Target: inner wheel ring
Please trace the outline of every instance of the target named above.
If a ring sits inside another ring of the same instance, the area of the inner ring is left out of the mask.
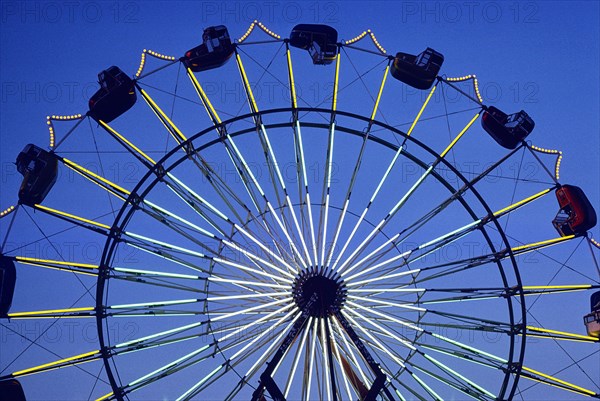
[[[317,268],[308,266],[304,270],[300,269],[298,274],[292,274],[286,279],[289,283],[288,291],[283,289],[286,285],[285,280],[276,285],[282,288],[281,292],[283,297],[288,297],[291,301],[272,301],[280,305],[290,305],[296,312],[290,309],[286,309],[285,313],[289,313],[288,317],[281,321],[281,328],[290,327],[292,322],[285,319],[293,319],[299,317],[300,306],[306,306],[307,304],[304,286],[298,286],[294,287],[294,280],[303,276],[307,281],[312,277],[317,284],[315,287],[323,287],[331,289],[335,289],[336,293],[343,294],[332,298],[322,307],[310,309],[309,314],[312,319],[306,330],[300,333],[296,341],[298,342],[302,341],[302,336],[309,332],[315,332],[308,337],[317,336],[321,336],[317,332],[323,330],[328,327],[326,323],[322,326],[318,321],[329,322],[330,328],[335,335],[336,326],[331,311],[337,310],[349,312],[352,324],[358,324],[357,315],[353,315],[348,308],[348,295],[346,281],[343,279],[343,285],[335,286],[320,277],[327,277],[325,276],[319,276]],[[164,176],[165,172],[174,171],[186,161],[187,157],[180,158],[171,164],[171,157],[180,150],[179,149],[190,145],[184,144],[179,148],[176,148],[161,160],[157,165],[160,170],[159,178],[152,179],[155,171],[153,170],[148,173],[144,179],[139,183],[130,200],[132,205],[144,199],[152,192],[154,187],[158,185],[162,185],[160,177]],[[103,259],[108,262],[103,263],[107,272],[112,270],[110,266],[115,253],[119,246],[120,239],[120,235],[126,231],[134,216],[135,212],[135,208],[128,205],[121,210],[117,221],[122,221],[120,228],[112,230]],[[211,127],[189,140],[194,143],[193,147],[198,152],[202,152],[211,147],[219,144],[224,140],[221,138],[213,138],[210,134],[213,130]],[[222,361],[223,366],[229,366],[232,356],[238,357],[221,344],[216,344],[210,343],[208,347],[214,347],[215,355],[221,354],[224,357],[218,359]],[[119,383],[112,371],[116,371],[118,363],[115,357],[110,357],[105,360],[110,368],[112,376],[114,380],[113,388],[118,390],[124,387],[123,380]],[[507,361],[512,360],[517,350],[513,349],[515,345],[514,338],[518,333],[513,331],[508,337],[506,353]],[[102,279],[98,287],[102,295],[102,305],[109,305],[109,280]],[[224,312],[217,312],[216,316],[211,310],[206,307],[212,302],[206,299],[200,309],[214,320],[220,319],[219,323],[225,322],[226,318],[218,317],[228,313]],[[374,144],[396,152],[399,148],[374,135],[370,135],[369,140]],[[503,383],[498,391],[502,394],[507,391],[511,391],[514,384],[511,379],[512,375],[505,371]],[[349,138],[355,137],[360,139],[363,132],[360,130],[348,128],[340,125],[335,128],[340,132],[350,134]],[[432,176],[437,182],[441,183],[441,187],[448,191],[453,192],[453,186],[444,180],[442,176],[436,172],[432,172]],[[416,157],[407,152],[403,152],[404,156],[424,170],[427,170],[427,162],[421,161]],[[241,378],[241,382],[253,386],[252,382],[246,379],[244,373],[246,368],[241,369],[229,367],[232,371],[236,371],[237,377]],[[309,119],[304,122],[304,126],[319,129],[328,129],[329,125],[315,122],[313,122]],[[246,135],[256,131],[252,129],[245,129],[232,134],[232,137],[238,140]],[[504,299],[508,306],[507,311],[507,320],[512,322],[514,319],[512,305],[510,299]],[[286,109],[280,109],[267,111],[262,113],[263,117],[268,116],[272,118],[271,114],[276,114],[285,113],[291,111]],[[206,266],[208,274],[215,277],[219,275],[214,263],[211,263]],[[446,168],[454,173],[465,182],[469,182],[463,177],[448,162],[442,161]],[[412,331],[409,338],[409,344],[423,338],[423,334]],[[274,123],[267,126],[268,130],[289,127],[289,122],[287,123]],[[254,216],[249,216],[248,220],[243,221],[232,231],[237,232],[242,226],[246,230],[246,224],[257,218]],[[435,152],[411,138],[406,139],[419,147],[421,147],[431,154],[435,155]],[[476,215],[467,203],[460,199],[459,201],[466,211],[474,218]],[[404,374],[401,369],[391,373],[389,377],[394,377],[394,380],[401,380]],[[508,282],[504,276],[504,266],[499,266],[500,275],[504,284],[499,285],[502,287],[508,287]],[[210,331],[216,329],[223,330],[222,326],[211,321],[204,327],[210,327]],[[410,351],[406,353],[405,361],[415,358],[421,354]],[[205,287],[211,291],[215,291],[215,282],[209,283],[207,279]],[[418,317],[413,322],[418,326],[424,323],[421,319],[422,312],[418,312]],[[213,332],[205,332],[216,342],[220,337]],[[274,337],[270,337],[270,341],[275,342],[283,339],[274,333]],[[494,245],[489,238],[486,240],[490,249],[494,252]],[[359,122],[365,118],[358,116],[347,114]],[[100,323],[108,325],[112,319],[107,317]],[[324,112],[325,110],[318,111],[316,110],[307,109],[302,111],[310,113],[319,112]],[[293,265],[294,258],[284,257],[284,260]],[[390,127],[385,128],[402,136],[402,133]],[[264,360],[257,360],[257,363],[262,364],[266,363],[268,355],[266,355]],[[427,330],[429,336],[435,333],[437,329]],[[102,342],[106,341],[104,337],[106,333],[104,331],[100,337]],[[219,247],[224,247],[225,242],[221,240]],[[484,208],[488,208],[483,200],[479,199],[482,203]],[[370,347],[374,346],[371,339],[368,346]],[[340,355],[339,358],[350,358],[350,354],[347,357]],[[482,230],[485,239],[486,237],[486,231]],[[254,371],[259,372],[259,367],[256,367]],[[498,232],[503,234],[500,226]],[[246,323],[240,322],[239,325],[243,326]],[[354,210],[355,215],[358,215],[358,211]],[[341,210],[341,205],[335,205]],[[210,384],[211,377],[206,382]],[[357,331],[361,335],[366,335],[359,331]],[[338,356],[334,356],[334,360],[337,360]],[[276,209],[279,214],[281,209]],[[421,295],[416,298],[421,300]],[[340,116],[345,113],[339,112]],[[318,281],[323,281],[319,285]],[[340,336],[339,341],[343,340]],[[376,122],[373,124],[381,124]],[[381,126],[386,127],[382,123]],[[356,299],[352,302],[356,303]],[[264,346],[268,345],[266,342]]]

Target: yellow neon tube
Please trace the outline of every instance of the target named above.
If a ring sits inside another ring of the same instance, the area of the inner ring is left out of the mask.
[[[547,379],[579,391],[579,392],[593,396],[597,394],[594,392],[578,386],[543,373],[523,366],[522,370],[535,374]],[[538,381],[546,383],[540,380]],[[546,384],[552,384],[551,382]]]
[[[105,224],[96,222],[88,219],[64,212],[44,206],[40,205],[41,204],[37,204],[33,206],[38,209],[44,210],[50,213],[70,218],[79,221],[94,225],[105,229],[110,230],[109,226]]]
[[[568,235],[570,236],[560,237],[556,238],[542,241],[525,245],[512,248],[512,251],[515,252],[523,250],[531,249],[544,246],[552,245],[552,244],[564,241],[569,240],[575,237],[575,235]]]
[[[476,120],[479,117],[480,113],[477,113],[463,129],[454,139],[450,144],[442,153],[442,154],[439,156],[443,158],[452,148],[457,142],[471,126]]]
[[[557,384],[551,383],[543,380],[539,378],[531,377],[533,376],[522,375],[523,378],[540,383],[563,390],[575,393],[580,395],[583,394],[579,391],[577,391],[574,389],[566,388]]]
[[[523,286],[522,288],[527,290],[550,289],[569,289],[580,290],[587,289],[591,288],[591,285],[587,284],[589,285],[564,285],[542,286]]]
[[[25,257],[17,256],[15,258],[18,262],[30,264],[43,264],[47,263],[49,264],[64,265],[84,268],[91,269],[98,269],[98,265],[89,264],[74,262],[61,261],[57,260],[41,259]]]
[[[371,116],[370,120],[374,120],[382,94],[387,77],[389,69],[389,65],[387,65],[384,74],[379,90],[374,107]]]
[[[101,397],[96,399],[95,401],[103,401],[108,399],[114,395],[114,394],[115,393],[111,392],[107,394],[102,396]]]
[[[79,359],[83,359],[100,353],[100,350],[90,352],[86,353],[63,359],[53,362],[26,369],[15,372],[11,375],[14,377],[21,376],[43,370],[46,368],[50,368],[54,366],[69,362],[78,360]],[[82,361],[79,363],[88,362],[86,361]]]
[[[42,264],[38,264],[29,262],[21,262],[22,264],[46,268],[46,269],[55,270],[63,272],[69,272],[84,275],[93,276],[97,277],[97,273],[87,272],[70,269],[56,266],[51,266]]]
[[[288,66],[288,70],[290,83],[290,87],[292,100],[292,106],[293,108],[297,108],[296,94],[294,77],[290,52],[289,47],[286,52],[287,56]]]
[[[60,309],[52,310],[45,310],[25,312],[8,313],[8,317],[13,318],[24,317],[22,316],[44,315],[62,313],[79,312],[94,311],[95,307],[83,307],[79,308]]]
[[[110,181],[105,178],[100,176],[69,160],[70,159],[63,158],[62,160],[71,168],[80,173],[84,173],[88,175],[97,179],[115,189],[127,195],[131,195],[129,191]]]
[[[565,332],[554,330],[530,326],[526,326],[527,329],[534,332],[553,334],[562,335],[562,336],[571,337],[575,339],[580,339],[592,341],[597,342],[599,342],[600,340],[599,338],[583,335],[573,333]]]
[[[591,341],[582,339],[578,339],[561,337],[552,337],[547,335],[539,334],[534,334],[528,333],[527,336],[529,338],[535,338],[550,339],[564,341],[566,341],[587,343],[593,342]],[[522,334],[518,334],[521,335],[522,337]]]
[[[153,100],[148,94],[148,93],[141,88],[140,87],[140,91],[142,95],[150,104],[155,111],[160,114],[160,115],[164,120],[168,122],[168,123],[183,141],[186,141],[187,139],[183,134],[162,110]]]
[[[250,100],[251,112],[257,112],[259,111],[253,95],[252,89],[251,88],[244,68],[240,57],[239,54],[236,54],[236,58],[238,63],[239,70],[243,80]]]
[[[437,87],[437,84],[432,87],[432,88],[429,94],[421,108],[415,119],[412,124],[407,133],[407,136],[410,136],[413,130],[425,109]]]
[[[83,177],[87,179],[91,182],[110,193],[121,200],[125,202],[126,198],[120,195],[115,191],[110,188],[105,187],[103,186],[92,178],[88,176],[83,172],[78,170],[77,169],[70,166],[67,167],[71,168],[74,171],[79,174]]]
[[[527,198],[517,202],[494,213],[494,216],[497,217],[501,215],[510,210],[515,209],[524,204],[534,200],[546,194],[551,191],[551,189],[547,189],[542,191]]]
[[[148,156],[141,150],[111,127],[103,121],[101,120],[100,119],[99,123],[108,130],[114,135],[122,141],[132,148],[141,155],[152,164],[155,165],[156,163],[153,159]]]
[[[339,51],[336,58],[336,67],[334,83],[333,95],[332,104],[332,110],[335,111],[337,107],[337,96],[339,80],[340,57],[340,55]]]
[[[190,78],[200,97],[208,112],[210,117],[215,119],[217,124],[221,124],[221,120],[219,116],[199,82],[189,67],[187,71]]]

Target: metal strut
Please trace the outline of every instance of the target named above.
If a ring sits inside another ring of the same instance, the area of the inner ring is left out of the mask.
[[[361,401],[374,401],[381,391],[382,389],[390,401],[395,400],[389,389],[385,387],[386,375],[381,369],[378,363],[373,358],[366,347],[345,317],[342,314],[340,310],[335,311],[334,315],[357,348],[362,356],[369,366],[375,375],[375,379],[371,387],[368,391],[366,395]]]
[[[295,339],[302,330],[308,321],[310,316],[309,312],[312,305],[317,301],[318,296],[315,291],[303,309],[302,314],[292,327],[270,362],[267,362],[267,367],[261,375],[258,386],[252,396],[252,401],[265,401],[264,392],[266,389],[274,401],[286,401],[285,396],[275,382],[272,376],[273,372]],[[375,375],[375,380],[365,396],[359,401],[375,401],[377,397],[382,390],[390,401],[395,400],[389,389],[385,387],[386,375],[381,369],[379,365],[373,358],[366,347],[345,317],[344,317],[339,309],[333,314],[339,322],[359,351]],[[333,397],[335,401],[337,397],[335,389],[335,382],[332,376],[334,391]],[[330,369],[333,369],[332,365],[331,354],[330,357]]]
[[[273,379],[272,376],[273,371],[285,354],[287,350],[304,327],[309,319],[309,310],[318,298],[318,294],[314,293],[313,294],[305,306],[299,319],[295,322],[270,362],[267,362],[267,367],[260,377],[259,385],[253,393],[252,397],[252,401],[260,401],[264,400],[263,394],[265,389],[266,389],[273,399],[275,401],[286,401],[285,397]]]

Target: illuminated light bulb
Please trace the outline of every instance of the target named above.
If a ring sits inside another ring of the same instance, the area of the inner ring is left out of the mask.
[[[349,40],[344,43],[346,44],[352,44],[358,41],[364,37],[367,33],[367,31],[363,31],[362,33],[352,39]]]
[[[556,162],[555,171],[555,176],[558,181],[560,174],[560,167],[562,159],[562,152],[559,151],[558,154],[559,155]]]
[[[280,39],[280,36],[276,34],[272,31],[268,29],[265,25],[260,22],[258,22],[259,27],[265,32],[271,36],[275,38]]]
[[[11,206],[4,210],[5,211],[0,212],[0,217],[3,217],[11,213],[15,208],[14,206]]]
[[[255,24],[256,26],[257,21],[255,19],[255,21],[251,23],[248,29],[240,39],[238,39],[238,43],[240,43],[244,41],[247,38],[254,28]]]
[[[371,32],[371,30],[369,30],[369,34],[373,42],[380,51],[381,52],[384,54],[386,53],[386,50],[380,45],[375,36],[374,33]]]

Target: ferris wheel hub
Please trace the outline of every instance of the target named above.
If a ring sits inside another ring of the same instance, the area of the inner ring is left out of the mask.
[[[341,309],[345,303],[347,292],[345,284],[339,275],[335,272],[325,270],[312,267],[300,272],[294,281],[292,289],[294,300],[299,309],[309,314],[309,316],[322,318],[330,316]]]

